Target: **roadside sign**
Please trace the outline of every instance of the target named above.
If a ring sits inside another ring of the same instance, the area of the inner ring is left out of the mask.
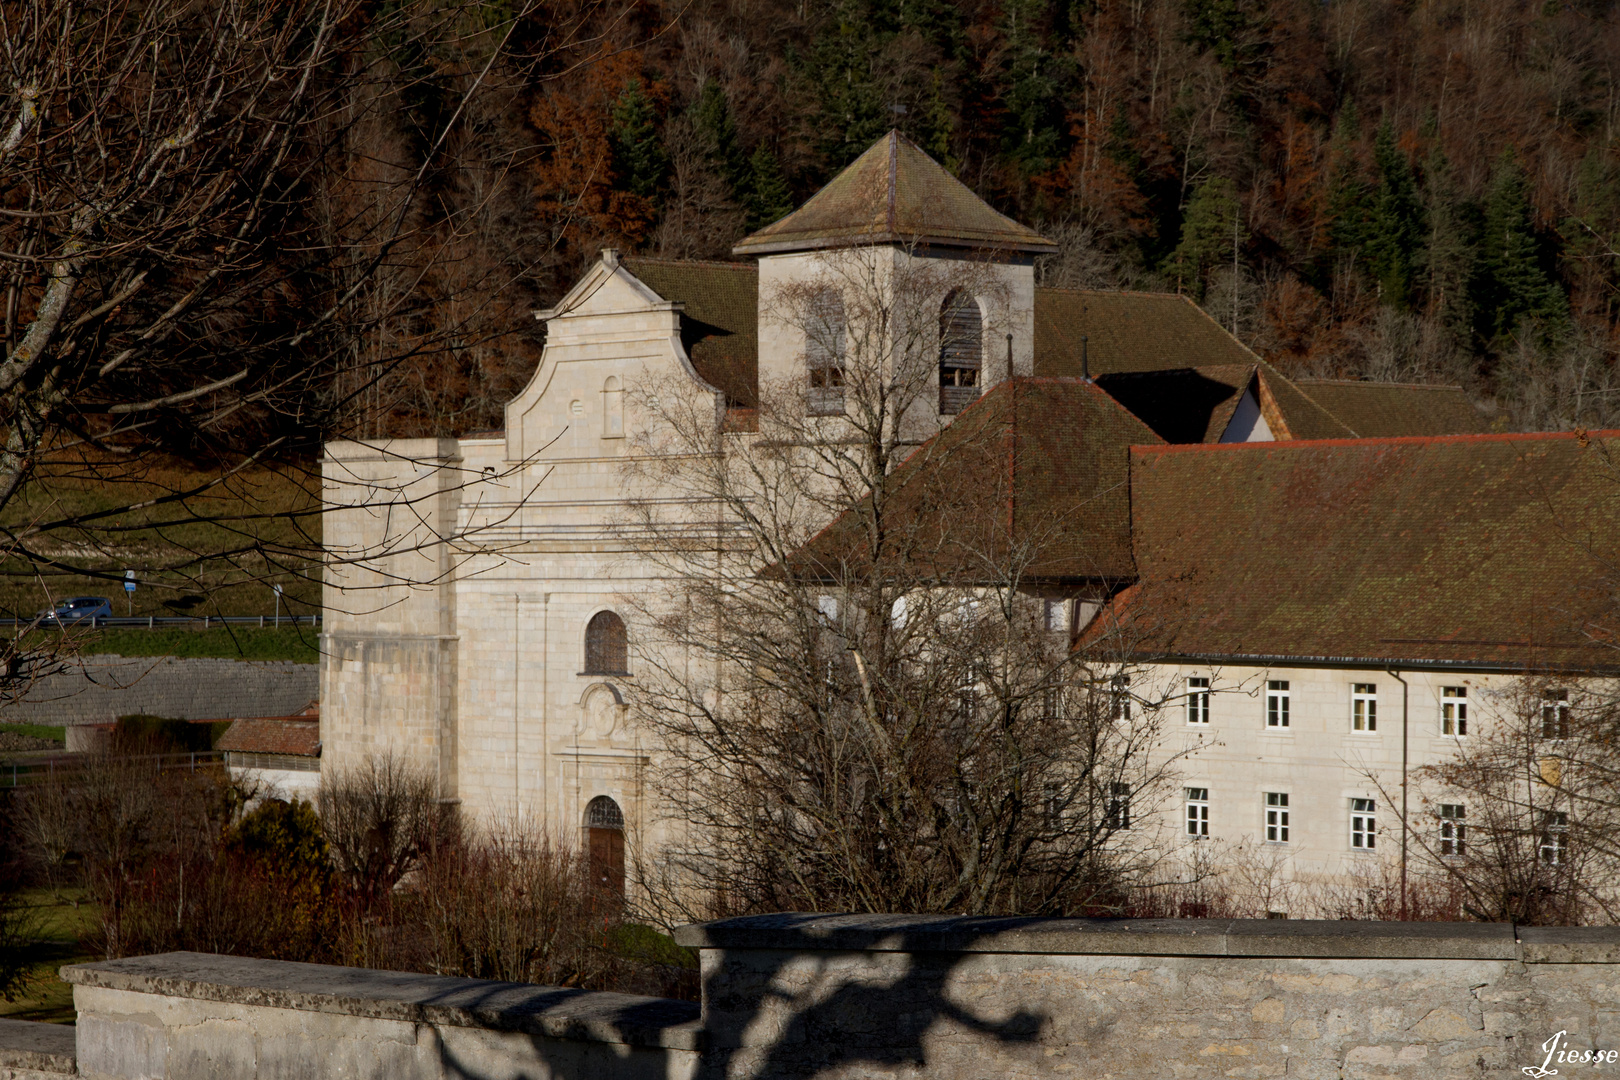
[[[127,593],[135,593],[137,586],[135,571],[131,570],[127,570],[125,574],[124,588]]]

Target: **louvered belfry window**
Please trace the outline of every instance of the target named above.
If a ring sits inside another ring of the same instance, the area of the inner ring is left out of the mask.
[[[982,319],[978,304],[971,295],[957,290],[948,296],[942,309],[940,320],[940,357],[939,366],[940,414],[956,414],[979,396],[982,361]]]
[[[628,657],[626,629],[623,620],[612,611],[601,611],[592,617],[587,626],[585,646],[586,674],[622,675],[628,673]]]
[[[830,289],[819,291],[810,304],[806,329],[806,362],[808,378],[807,410],[810,415],[841,415],[844,411],[844,363],[846,351],[846,324],[844,307],[838,294]]]

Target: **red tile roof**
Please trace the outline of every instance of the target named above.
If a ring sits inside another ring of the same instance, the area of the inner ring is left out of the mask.
[[[1361,437],[1391,437],[1483,433],[1488,429],[1485,417],[1476,410],[1460,386],[1385,383],[1341,380],[1296,380],[1299,389],[1325,408]]]
[[[1620,664],[1620,652],[1593,640],[1613,641],[1613,614],[1605,609],[1609,572],[1620,552],[1620,433],[1435,437],[1134,448],[1131,467],[1134,545],[1141,580],[1107,614],[1143,634],[1142,650],[1186,656],[1403,663],[1432,661],[1493,667],[1533,666],[1590,668]]]
[[[1129,446],[1161,441],[1150,429],[1091,382],[1059,378],[1018,378],[996,384],[940,433],[913,452],[891,475],[885,511],[892,559],[904,559],[910,571],[955,579],[1001,573],[1016,561],[1026,578],[1047,581],[1128,580],[1135,576],[1130,547]],[[806,547],[804,571],[839,580],[866,572],[868,503],[839,517]]]
[[[247,718],[235,720],[216,744],[217,750],[256,753],[280,754],[313,757],[318,756],[320,743],[320,725],[318,719],[306,719],[300,716],[283,718]]]

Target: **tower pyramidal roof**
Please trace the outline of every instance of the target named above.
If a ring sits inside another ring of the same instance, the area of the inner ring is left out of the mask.
[[[873,244],[898,243],[1041,254],[1057,251],[1056,244],[996,211],[897,130],[892,130],[855,160],[797,210],[739,242],[732,250],[737,255],[758,255]]]

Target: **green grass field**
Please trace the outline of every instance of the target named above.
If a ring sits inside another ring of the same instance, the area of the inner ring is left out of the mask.
[[[19,999],[13,1002],[0,1001],[0,1018],[72,1024],[76,1018],[72,1000],[72,987],[59,979],[57,972],[62,965],[103,959],[88,946],[99,926],[99,908],[86,900],[83,890],[71,889],[54,896],[48,888],[24,892],[21,897],[37,922],[37,942],[30,950],[32,980]]]
[[[65,738],[65,727],[59,726],[17,723],[0,723],[0,732],[15,734],[64,742]]]
[[[214,474],[183,462],[168,460],[109,463],[66,456],[40,464],[36,476],[5,506],[0,522],[20,536],[36,558],[0,550],[0,616],[28,617],[62,599],[79,595],[110,596],[116,615],[271,615],[275,606],[274,583],[285,589],[282,611],[308,614],[318,609],[320,526],[318,480],[309,469],[249,469],[207,488]],[[136,570],[138,587],[129,604],[121,583],[126,570]],[[207,487],[178,501],[156,501]]]
[[[318,628],[306,625],[262,628],[235,626],[201,629],[171,628],[147,630],[137,629],[114,629],[83,632],[76,641],[78,651],[84,654],[115,654],[132,657],[172,656],[194,658],[222,658],[265,661],[283,660],[304,663],[318,663]]]

